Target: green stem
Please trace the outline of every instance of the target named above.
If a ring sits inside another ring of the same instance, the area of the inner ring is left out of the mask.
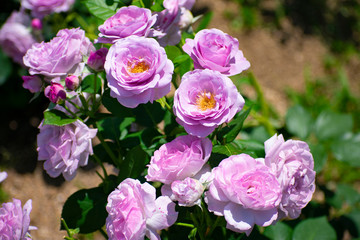
[[[218,225],[221,220],[221,217],[218,216],[214,224],[212,224],[210,229],[207,233],[206,236],[211,236],[211,235],[214,230]]]
[[[198,229],[199,230],[201,229],[198,227],[201,227],[198,221],[194,215],[194,214],[191,213],[190,216],[195,225]],[[201,240],[205,240],[205,237],[204,237],[202,232],[200,231],[198,231],[198,233],[200,237]]]
[[[97,135],[99,139],[100,140],[102,145],[109,156],[115,164],[116,164],[119,168],[121,164],[120,163],[118,160],[118,159],[108,145],[105,141],[102,135],[98,132],[98,135]]]
[[[105,179],[109,178],[108,177],[107,171],[106,170],[103,164],[103,163],[98,156],[94,153],[93,156],[96,161],[101,167],[104,173]]]
[[[73,239],[73,238],[72,234],[65,221],[64,218],[61,218],[61,222],[65,229],[69,237],[70,238],[65,237],[65,239]]]
[[[182,226],[185,227],[194,228],[196,227],[192,224],[184,223],[176,223],[174,225]]]

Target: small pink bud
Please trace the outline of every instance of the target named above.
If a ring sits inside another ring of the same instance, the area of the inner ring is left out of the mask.
[[[68,75],[70,76],[66,77],[65,81],[65,85],[69,90],[73,90],[77,89],[80,83],[80,80],[78,76],[74,75]]]
[[[34,18],[31,23],[32,28],[36,30],[41,30],[42,28],[42,23],[40,19],[36,18]]]
[[[26,89],[28,89],[31,93],[35,93],[41,91],[43,83],[40,77],[36,76],[22,76],[23,81],[24,81],[22,86]]]
[[[100,48],[100,49],[94,52],[91,52],[87,63],[89,67],[96,71],[100,71],[104,70],[104,65],[107,53],[108,53],[108,49],[106,48]]]
[[[63,86],[61,84],[57,83],[51,83],[51,85],[47,86],[44,91],[45,96],[50,99],[51,102],[56,103],[61,99],[63,100],[66,99],[66,93]]]

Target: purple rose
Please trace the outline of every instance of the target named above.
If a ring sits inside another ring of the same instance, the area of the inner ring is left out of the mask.
[[[5,54],[12,58],[16,63],[23,65],[23,57],[29,48],[36,42],[29,29],[31,22],[30,18],[22,12],[13,12],[4,24],[0,30],[0,45]]]
[[[181,34],[179,22],[180,22],[181,13],[179,5],[177,0],[164,0],[163,4],[165,8],[163,11],[155,13],[157,16],[157,20],[150,35],[152,37],[156,37],[160,45],[164,47],[168,45],[175,45],[179,43],[181,39]]]
[[[26,89],[27,89],[32,93],[40,92],[42,88],[43,84],[43,83],[40,77],[38,76],[22,76],[23,81],[23,85],[22,86]]]
[[[64,77],[69,74],[74,74],[79,71],[79,68],[84,68],[83,57],[95,49],[89,39],[85,36],[85,32],[79,28],[75,29],[63,29],[58,32],[55,38],[54,38],[49,42],[43,42],[34,44],[27,52],[23,59],[25,66],[29,67],[29,73],[32,75],[38,74],[43,75],[49,79]]]
[[[78,120],[70,124],[62,126],[44,125],[43,122],[39,125],[40,132],[37,137],[37,142],[38,160],[45,160],[44,168],[51,177],[57,177],[61,174],[63,174],[64,178],[68,181],[72,180],[75,176],[78,167],[87,165],[88,158],[93,152],[91,140],[96,136],[97,129],[91,129],[81,121]]]
[[[24,8],[31,10],[32,15],[37,18],[41,18],[54,12],[63,12],[68,11],[73,4],[75,0],[22,0],[20,5]]]
[[[36,18],[35,18],[31,21],[31,25],[33,29],[38,30],[42,30],[42,23],[40,19]]]
[[[208,210],[219,216],[224,216],[227,223],[227,228],[237,232],[244,232],[249,235],[255,224],[262,226],[268,226],[274,222],[278,217],[278,208],[281,198],[281,190],[280,185],[270,168],[265,165],[261,160],[254,159],[248,155],[244,154],[230,156],[230,157],[223,160],[219,165],[212,170],[213,180],[210,184],[209,189],[205,194],[205,200],[208,205]]]
[[[307,144],[304,141],[290,140],[285,141],[282,135],[277,136],[276,134],[265,142],[265,164],[271,168],[276,175],[282,189],[282,199],[280,205],[280,218],[285,217],[296,218],[300,215],[301,209],[305,207],[311,199],[315,189],[315,179],[314,162],[313,157]]]
[[[87,62],[87,65],[92,69],[96,71],[103,71],[104,69],[104,65],[106,58],[107,52],[108,54],[108,49],[106,48],[99,48],[101,49],[94,51],[96,52],[91,52]]]
[[[29,230],[35,230],[38,228],[30,226],[30,213],[32,209],[32,201],[30,200],[27,201],[22,208],[21,201],[17,199],[13,199],[13,202],[3,203],[0,209],[0,239],[5,240],[26,240],[30,238]]]
[[[80,83],[80,80],[78,76],[74,75],[70,75],[65,78],[65,84],[66,88],[70,90],[74,90],[78,88]]]
[[[153,39],[134,36],[131,36],[126,38],[118,40],[115,44],[111,46],[107,55],[104,67],[105,69],[111,96],[116,98],[123,105],[130,108],[134,108],[142,103],[152,102],[164,96],[170,92],[172,75],[174,68],[173,64],[167,57],[165,50]]]
[[[179,87],[175,92],[173,109],[177,122],[184,127],[187,133],[200,137],[205,137],[215,130],[215,128],[226,122],[229,122],[243,107],[245,102],[233,83],[229,78],[215,71],[206,69],[204,70],[194,70],[183,75],[181,83]]]
[[[104,24],[99,26],[99,37],[97,42],[102,43],[112,43],[116,40],[130,36],[148,36],[151,27],[155,24],[156,20],[156,15],[152,15],[151,11],[149,9],[141,8],[134,6],[129,6],[127,7],[123,7],[118,10],[117,13],[105,21]]]
[[[56,103],[61,100],[67,99],[66,98],[66,93],[63,86],[62,85],[58,83],[52,82],[51,85],[47,86],[44,91],[44,94],[51,102]]]
[[[175,204],[167,197],[162,196],[156,199],[156,191],[154,187],[147,183],[142,184],[137,180],[126,178],[108,197],[108,203],[106,207],[108,214],[106,221],[106,228],[110,240],[126,239],[131,240],[138,240],[142,239],[146,236],[151,240],[160,240],[160,237],[157,231],[168,227],[175,223],[178,214],[175,210]]]
[[[171,200],[176,201],[178,201],[179,206],[185,206],[190,207],[196,205],[200,206],[201,204],[201,197],[204,191],[204,187],[202,183],[198,180],[193,178],[188,177],[183,180],[177,180],[171,183],[171,185],[163,185],[162,189],[161,190],[163,195],[169,196]]]
[[[158,181],[166,184],[170,184],[176,180],[182,180],[188,177],[192,177],[200,171],[209,158],[212,150],[212,144],[210,140],[206,138],[201,139],[190,135],[180,136],[172,141],[163,145],[156,151],[154,153],[148,166],[148,173],[146,177],[147,181]]]
[[[193,60],[195,69],[209,69],[220,72],[225,75],[230,76],[238,74],[250,67],[250,64],[243,55],[242,51],[239,48],[238,40],[223,32],[217,29],[205,29],[200,31],[196,34],[194,39],[186,39],[186,43],[183,45],[183,49]]]
[[[191,10],[191,9],[195,3],[195,0],[179,0],[178,5],[179,3],[179,6],[186,9]]]

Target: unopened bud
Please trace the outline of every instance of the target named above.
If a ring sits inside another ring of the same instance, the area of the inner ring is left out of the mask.
[[[51,85],[47,86],[44,91],[45,96],[50,99],[51,102],[56,103],[60,100],[62,100],[66,99],[66,93],[63,86],[61,84],[57,83],[51,83]]]
[[[70,90],[74,90],[78,88],[80,83],[80,81],[79,77],[74,75],[69,75],[71,76],[66,77],[65,82],[65,86]]]
[[[106,48],[100,48],[100,49],[94,52],[91,52],[87,62],[87,65],[91,68],[96,71],[100,71],[104,70],[104,65],[107,53],[108,53],[108,49]]]

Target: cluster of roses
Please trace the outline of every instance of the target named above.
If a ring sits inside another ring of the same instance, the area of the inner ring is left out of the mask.
[[[199,205],[204,197],[208,210],[219,216],[224,216],[228,229],[249,234],[255,225],[268,226],[285,217],[297,218],[301,210],[310,201],[315,188],[315,175],[312,156],[306,143],[299,141],[284,141],[283,137],[275,135],[265,142],[265,159],[255,159],[245,154],[231,156],[212,169],[207,163],[212,152],[212,143],[207,137],[217,128],[230,121],[243,107],[245,102],[229,77],[240,73],[250,67],[250,63],[245,59],[236,39],[216,29],[200,30],[193,39],[187,39],[182,48],[193,60],[195,70],[185,73],[174,95],[173,112],[177,121],[189,135],[178,137],[160,147],[151,158],[146,177],[148,181],[164,183],[161,189],[162,195],[156,199],[156,190],[152,185],[127,178],[108,196],[106,228],[110,239],[142,239],[146,236],[152,239],[160,239],[159,230],[169,227],[176,222],[178,214],[175,210],[175,201],[181,206]],[[84,104],[90,106],[98,100],[87,96],[78,89],[80,82],[86,75],[105,70],[110,95],[129,108],[134,108],[141,104],[157,100],[170,93],[174,67],[163,47],[178,44],[181,39],[181,30],[191,24],[188,13],[195,1],[164,0],[164,10],[156,13],[134,6],[120,8],[116,14],[105,21],[99,28],[99,38],[94,42],[111,44],[110,48],[95,49],[82,29],[63,29],[49,42],[34,43],[23,58],[23,63],[29,70],[30,76],[24,76],[24,87],[33,92],[43,91],[52,103],[63,103],[55,108],[74,117]],[[78,167],[86,165],[89,157],[93,152],[91,140],[97,135],[97,129],[91,129],[80,119],[70,124],[59,126],[40,124],[40,132],[37,139],[39,160],[45,160],[44,167],[50,176],[56,177],[62,174],[66,180],[71,180],[75,175]]]

